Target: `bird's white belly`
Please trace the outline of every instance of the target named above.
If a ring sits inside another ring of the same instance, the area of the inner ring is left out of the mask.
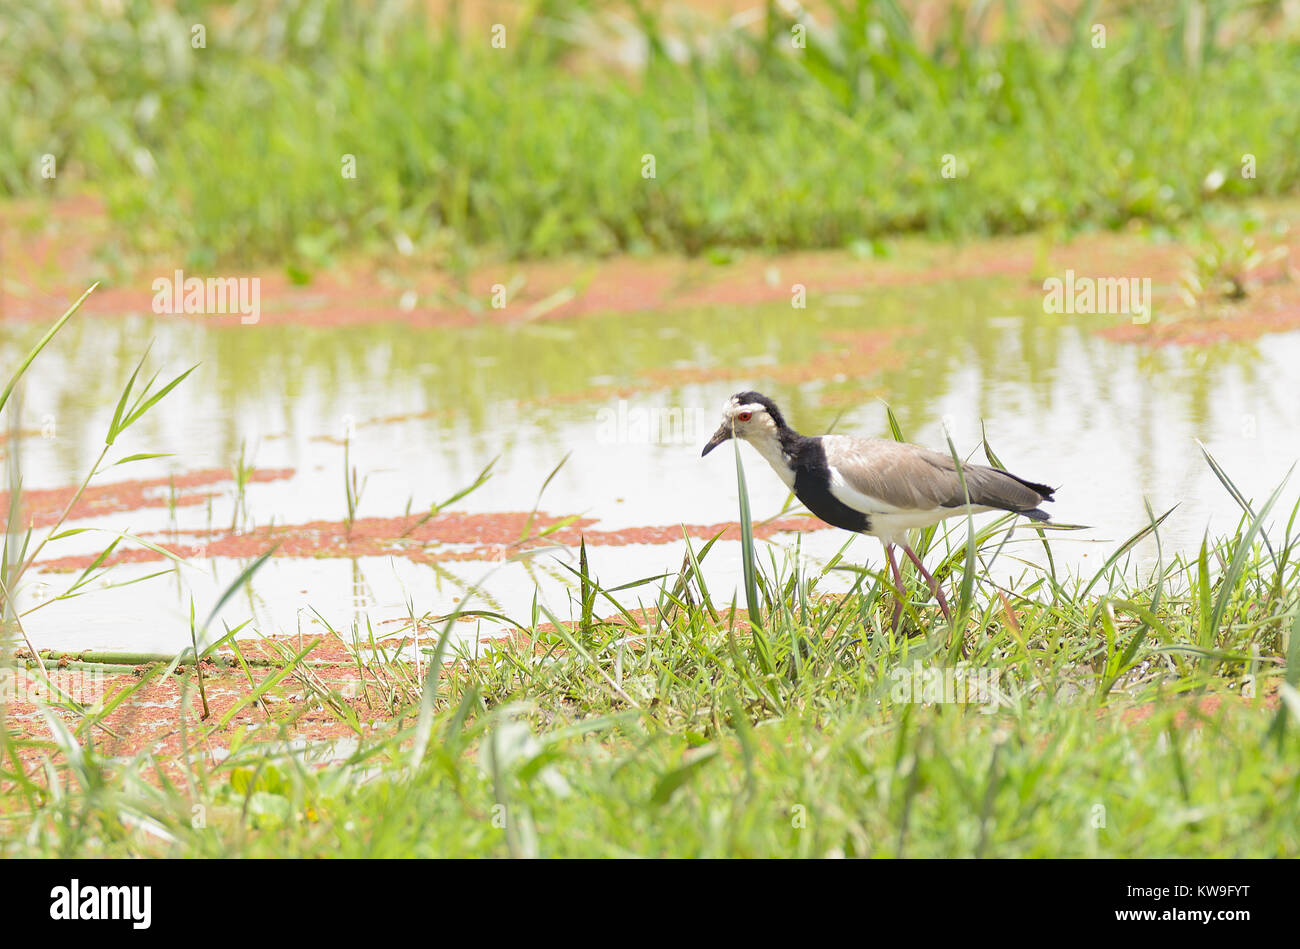
[[[992,509],[973,505],[972,507],[937,508],[929,511],[899,511],[884,513],[869,513],[870,533],[878,537],[885,543],[901,543],[905,538],[906,531],[913,529],[921,529],[932,526],[947,518],[966,515],[968,511],[972,514],[980,514]]]

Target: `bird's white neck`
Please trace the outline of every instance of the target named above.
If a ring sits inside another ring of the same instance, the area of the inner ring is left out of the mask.
[[[764,433],[745,438],[769,464],[787,486],[793,491],[795,479],[795,473],[778,437],[773,433]]]

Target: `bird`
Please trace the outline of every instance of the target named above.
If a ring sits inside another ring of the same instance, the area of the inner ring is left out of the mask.
[[[900,441],[832,434],[806,437],[793,429],[773,400],[753,390],[733,394],[724,407],[722,424],[703,448],[701,458],[730,438],[739,438],[751,444],[814,516],[835,527],[876,537],[882,543],[898,592],[904,588],[894,548],[900,546],[925,579],[950,624],[953,617],[943,590],[907,541],[907,530],[927,527],[953,516],[998,510],[1011,512],[1043,523],[1051,518],[1039,505],[1053,501],[1055,489],[996,468],[962,463],[966,490],[951,455]],[[901,617],[901,601],[893,613],[893,627],[897,630]]]

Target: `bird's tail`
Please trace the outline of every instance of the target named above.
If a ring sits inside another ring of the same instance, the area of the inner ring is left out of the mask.
[[[1026,487],[1038,493],[1043,501],[1054,501],[1054,492],[1056,489],[1043,484],[1032,482],[1005,471],[1000,472]],[[1043,515],[1042,519],[1047,519],[1045,512],[1039,512]],[[1027,516],[1033,516],[1028,512],[1021,512],[1027,514]]]
[[[1022,514],[1036,520],[1048,520],[1047,513],[1039,509],[1040,503],[1053,501],[1054,488],[1026,480],[1003,470],[982,466],[966,468],[966,481],[970,499],[973,504]]]

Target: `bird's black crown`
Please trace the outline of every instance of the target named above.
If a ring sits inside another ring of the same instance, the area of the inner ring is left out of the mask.
[[[741,404],[761,404],[772,418],[778,429],[787,429],[788,426],[781,412],[771,399],[755,391],[747,391],[736,394],[733,398]]]

